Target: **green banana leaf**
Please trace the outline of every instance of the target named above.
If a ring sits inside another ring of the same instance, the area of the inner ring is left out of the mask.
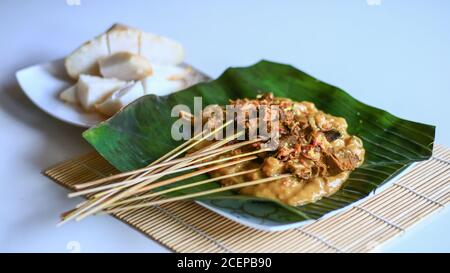
[[[318,218],[329,212],[342,208],[363,198],[412,163],[427,159],[431,156],[435,131],[435,127],[398,118],[385,111],[372,107],[358,101],[342,90],[319,80],[291,66],[267,61],[263,61],[248,67],[227,69],[217,80],[198,84],[182,91],[163,97],[148,95],[137,100],[110,119],[84,132],[83,137],[106,159],[120,171],[127,171],[144,166],[181,144],[181,141],[174,141],[171,136],[171,127],[176,118],[171,118],[171,110],[173,106],[180,104],[188,105],[193,112],[193,96],[203,97],[203,107],[212,104],[226,105],[230,99],[249,97],[253,98],[260,92],[272,92],[276,96],[289,98],[299,101],[311,101],[320,109],[333,115],[343,117],[347,120],[349,133],[359,136],[363,141],[366,151],[366,158],[364,164],[353,172],[341,190],[332,196],[311,204],[297,207],[289,206],[272,200],[240,195],[234,192],[225,192],[201,198],[201,201],[220,210],[283,224]],[[209,184],[174,193],[183,194],[219,187],[218,183]],[[197,178],[179,182],[178,185],[200,180],[206,177]]]

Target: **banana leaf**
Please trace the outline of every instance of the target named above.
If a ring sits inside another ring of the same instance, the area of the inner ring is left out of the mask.
[[[112,118],[84,132],[83,136],[101,155],[120,171],[126,171],[145,166],[182,143],[171,138],[171,127],[176,118],[171,117],[171,107],[180,104],[188,105],[193,110],[193,96],[202,96],[204,106],[214,104],[226,105],[230,99],[249,97],[254,98],[258,93],[271,92],[276,96],[289,98],[299,101],[310,101],[316,104],[317,108],[333,115],[343,117],[347,120],[349,133],[360,137],[363,141],[366,152],[366,158],[364,164],[353,172],[341,190],[331,196],[314,203],[297,207],[289,206],[273,200],[241,195],[234,192],[225,192],[201,198],[201,201],[217,209],[245,217],[255,217],[267,221],[284,224],[319,218],[325,214],[344,207],[365,197],[409,165],[414,162],[428,159],[432,152],[435,131],[435,127],[398,118],[387,112],[367,105],[353,98],[343,90],[323,82],[291,66],[267,61],[261,61],[249,67],[227,69],[218,79],[205,83],[201,83],[179,92],[163,97],[148,95],[139,99],[126,107]],[[219,187],[218,183],[209,184],[173,193],[184,194]],[[179,182],[177,186],[206,178],[198,178]]]

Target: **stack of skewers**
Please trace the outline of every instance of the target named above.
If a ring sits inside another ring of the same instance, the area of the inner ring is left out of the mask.
[[[75,185],[77,191],[69,194],[69,197],[86,196],[87,200],[83,201],[73,209],[62,214],[60,225],[74,219],[78,221],[94,214],[107,214],[149,207],[175,201],[188,200],[220,192],[232,190],[281,179],[292,176],[292,174],[284,174],[217,188],[206,190],[169,198],[164,195],[177,191],[219,181],[223,179],[239,176],[258,171],[258,168],[238,172],[178,186],[161,189],[161,187],[167,186],[183,180],[228,167],[257,159],[259,154],[272,150],[262,145],[253,145],[264,141],[260,138],[244,141],[236,142],[236,139],[244,135],[246,131],[240,131],[224,139],[212,142],[206,141],[229,125],[234,125],[234,120],[230,120],[212,131],[206,129],[150,164],[146,167]],[[230,155],[231,151],[245,146],[258,147],[251,151],[235,155]],[[164,177],[179,173],[183,174],[174,177],[166,178]],[[225,154],[226,156],[218,157]]]

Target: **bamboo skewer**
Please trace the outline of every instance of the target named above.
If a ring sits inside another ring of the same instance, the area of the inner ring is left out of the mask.
[[[105,199],[113,194],[116,190],[109,191],[111,192],[106,192],[100,196],[95,196],[91,199],[89,199],[77,205],[75,209],[63,214],[61,222],[56,226],[59,226],[72,219],[76,216],[88,209],[94,206]],[[203,131],[193,137],[175,148],[147,166],[151,166],[156,164],[162,161],[169,160],[173,158],[173,153],[175,153],[189,145],[200,136],[205,132]],[[134,178],[136,176],[133,175],[126,179]],[[121,189],[117,189],[118,192]]]
[[[270,149],[262,149],[254,151],[229,157],[219,159],[194,165],[190,165],[190,166],[173,170],[164,171],[159,173],[147,175],[142,177],[115,183],[102,186],[69,194],[69,198],[83,195],[103,190],[125,185],[134,184],[144,181],[151,178],[157,177],[161,177],[167,175],[173,174],[190,170],[227,161],[260,153],[268,151]],[[218,156],[215,154],[213,154],[208,156],[201,159],[202,160],[212,157]],[[220,154],[228,151],[226,150],[218,154]]]
[[[230,121],[226,123],[199,139],[196,139],[200,136],[203,135],[205,131],[203,131],[179,146],[175,148],[171,151],[154,162],[150,164],[150,166],[158,163],[162,161],[167,161],[172,159],[195,146],[205,139],[215,134],[233,122],[231,119]],[[80,218],[81,219],[101,209],[94,206],[98,204],[102,201],[113,195],[123,189],[123,187],[120,187],[102,196],[96,196],[91,200],[87,200],[87,203],[81,206],[73,211],[68,215],[64,217],[61,224],[70,220],[79,215],[81,215],[76,219]],[[98,206],[100,207],[105,204],[109,204],[115,201],[123,196],[128,192],[126,191],[121,194],[119,192],[118,196],[113,197]],[[157,169],[152,172],[157,172],[162,169]],[[148,171],[140,175],[145,175],[149,173]],[[133,175],[128,178],[131,179],[135,177],[135,175]],[[237,134],[241,134],[244,132],[240,132]],[[173,168],[177,168],[176,164]],[[184,163],[180,163],[181,166]]]
[[[226,139],[222,140],[207,147],[199,151],[192,153],[195,154],[202,152],[211,151],[217,148],[222,146],[235,138],[237,138],[242,133],[238,133]],[[176,166],[172,166],[170,170],[175,170],[183,166],[189,165],[190,160],[185,162],[181,162],[177,165]],[[116,188],[115,188],[108,191],[104,191],[94,195],[94,197],[98,197],[103,195],[107,193],[112,190],[116,190]],[[151,174],[156,173],[160,173],[164,169],[162,168],[159,169],[148,173]],[[118,188],[119,190],[125,188],[127,185],[123,186],[119,186]],[[145,175],[146,174],[142,174],[137,177],[141,177]],[[158,179],[159,177],[155,179],[153,179],[153,181]]]
[[[82,189],[97,185],[106,183],[119,178],[130,176],[130,175],[143,172],[147,170],[152,170],[157,168],[171,165],[192,159],[197,159],[203,156],[207,156],[213,154],[222,152],[226,152],[235,149],[251,144],[262,141],[260,139],[253,140],[242,142],[224,147],[219,149],[211,150],[196,154],[191,155],[177,159],[169,161],[164,161],[164,162],[138,169],[127,172],[117,174],[106,177],[92,181],[76,185],[75,186],[76,189]]]
[[[221,180],[224,179],[243,175],[254,172],[259,170],[259,168],[255,168],[255,169],[248,170],[236,173],[234,173],[218,177],[208,179],[175,187],[168,189],[143,195],[137,197],[125,199],[125,200],[114,203],[111,207],[136,201],[149,198],[158,196],[172,192],[194,187]]]
[[[149,165],[150,166],[152,166],[162,161],[165,162],[169,161],[173,159],[194,147],[203,141],[211,136],[212,136],[233,122],[231,119],[230,121],[222,125],[211,132],[205,135],[206,131],[206,129],[201,132],[181,145],[179,145],[185,148],[181,149],[180,148],[180,147],[175,148],[168,154],[172,154],[170,156],[166,155],[162,157],[164,160],[159,159]],[[138,175],[138,177],[141,177],[146,175],[150,173],[158,173],[164,169],[158,168],[158,169],[151,171],[145,171],[145,172]],[[135,175],[133,175],[129,178],[131,179],[135,177]],[[208,152],[208,147],[204,150]],[[122,187],[121,187],[117,189],[119,190],[124,188]],[[204,136],[199,139],[198,138],[203,135]],[[175,155],[171,153],[176,152]],[[190,144],[190,143],[194,141],[194,143]]]
[[[64,216],[62,216],[62,220],[56,226],[60,226],[74,218],[80,215],[84,212],[87,211],[92,208],[96,205],[101,203],[101,202],[105,200],[113,194],[115,192],[111,192],[111,193],[105,195],[99,198],[92,201],[93,202],[88,202],[78,208],[73,209],[75,210],[70,211],[70,213]]]
[[[210,146],[206,147],[203,151],[205,151],[212,150],[225,144],[232,140],[234,138],[235,138],[239,137],[240,133],[238,133],[233,136],[229,137],[229,138],[213,144]],[[243,146],[248,145],[253,143],[263,141],[260,139],[254,139],[256,140],[252,140],[236,144],[228,146],[230,147],[233,146],[236,148]],[[104,191],[94,195],[94,197],[99,197],[105,194],[109,193],[109,191]],[[198,152],[193,153],[194,154]],[[233,145],[238,145],[236,146]]]
[[[78,221],[88,216],[101,210],[107,206],[121,199],[134,194],[134,191],[138,190],[143,187],[147,185],[160,177],[161,176],[153,178],[155,179],[150,179],[135,185],[130,188],[123,191],[116,194],[118,195],[113,196],[104,202],[81,214],[75,219]],[[174,155],[170,156],[171,159],[188,150],[192,148],[198,144],[202,141],[214,135],[219,131],[233,122],[233,120],[231,120],[204,136],[199,140],[195,141],[193,144],[189,145]],[[185,162],[182,162],[168,169],[176,169],[180,167],[184,166]],[[237,136],[246,132],[241,131],[234,135]],[[228,143],[223,141],[219,141],[220,145]]]
[[[201,142],[210,137],[215,135],[216,134],[221,130],[227,126],[234,122],[234,120],[230,120],[214,130],[197,140],[193,143],[189,145],[180,151],[171,156],[171,159],[175,158],[180,155],[189,150],[197,145]],[[205,134],[204,133],[204,131],[202,131],[199,135]],[[191,139],[187,140],[190,141]],[[238,132],[241,133],[243,132]]]
[[[213,144],[203,149],[202,151],[205,151],[213,150],[225,144],[235,138],[239,136],[240,134],[238,133],[231,137]],[[189,162],[182,162],[178,164],[174,166],[167,170],[175,170],[181,167],[185,166],[189,164]],[[93,196],[101,196],[104,194],[109,193],[109,191],[114,190],[115,190],[115,188],[108,191],[105,191],[99,193]],[[164,169],[159,169],[150,173],[150,174],[155,173],[159,173]],[[162,176],[159,176],[155,178],[151,178],[152,181],[149,182],[151,182],[156,180],[160,178]],[[127,185],[123,186],[119,186],[118,188],[121,189],[126,187]],[[194,153],[193,154],[201,152],[201,151],[198,151]],[[140,175],[140,177],[142,176],[144,175]],[[132,194],[131,192],[130,195]]]
[[[104,213],[111,213],[124,211],[132,209],[136,209],[141,208],[153,206],[171,202],[184,200],[216,193],[249,186],[270,182],[272,181],[290,177],[293,175],[291,173],[282,175],[266,178],[256,180],[247,182],[240,183],[233,185],[228,186],[210,190],[185,195],[176,197],[159,200],[146,203],[140,204],[124,207],[108,210]]]
[[[135,199],[127,197],[183,180],[190,177],[243,162],[252,160],[257,158],[255,154],[272,150],[267,148],[205,162],[205,160],[219,155],[249,144],[261,141],[260,139],[234,144],[223,148],[222,146],[231,141],[246,133],[241,131],[234,135],[223,140],[216,142],[189,155],[182,158],[174,159],[210,137],[215,135],[224,128],[235,121],[231,120],[207,134],[201,133],[202,137],[198,134],[191,139],[179,146],[146,167],[128,172],[88,182],[76,187],[79,189],[87,189],[68,195],[71,197],[98,192],[86,201],[81,203],[73,210],[62,216],[63,220],[61,224],[69,220],[74,218],[78,221],[90,215],[109,207],[116,207],[121,199],[128,198],[122,201],[127,203]],[[225,178],[214,178],[197,182],[191,185],[185,185],[162,191],[162,193],[153,193],[134,198],[146,199],[148,195],[160,195],[165,193],[211,182]],[[228,162],[226,163],[196,171],[176,177],[153,183],[157,180],[166,175],[182,172],[215,164],[223,163]],[[123,177],[127,178],[123,181],[112,183],[108,183]],[[265,179],[243,183],[264,183]],[[203,193],[195,193],[195,196],[200,196],[211,193],[207,191]],[[228,190],[226,187],[213,190],[218,192]],[[234,185],[230,189],[243,186]],[[238,174],[231,174],[230,177],[240,175]],[[186,195],[185,198],[189,198],[193,195]],[[278,178],[269,178],[271,181]],[[89,188],[100,184],[101,186]],[[251,170],[243,173],[246,173],[256,170]]]
[[[154,189],[159,187],[168,185],[179,181],[206,173],[234,165],[236,165],[244,162],[253,160],[257,158],[256,156],[249,156],[242,159],[219,165],[213,166],[195,171],[190,173],[179,176],[162,181],[160,181],[156,183],[148,185],[135,192],[136,194]]]
[[[181,180],[196,176],[202,174],[215,170],[234,165],[244,162],[256,159],[258,157],[254,156],[250,156],[245,158],[230,162],[222,164],[223,165],[214,166],[200,170],[180,176],[176,177],[153,184],[148,185],[142,188],[137,190],[128,196],[132,195],[151,190],[152,189],[163,186],[180,181]],[[111,204],[114,205],[115,203]]]
[[[205,135],[206,131],[206,129],[201,132],[174,149],[170,152],[154,162],[153,162],[148,166],[152,166],[155,165],[160,162],[165,162],[169,161],[173,159],[194,147],[200,143],[211,136],[212,136],[233,122],[231,119],[230,121],[224,124],[217,128],[213,131]],[[139,177],[146,175],[150,173],[150,171],[147,171],[137,176]],[[161,170],[156,170],[152,172],[158,172]],[[204,150],[208,152],[208,147]],[[198,138],[203,135],[204,136],[199,139]],[[136,176],[131,176],[132,179]],[[177,152],[174,154],[172,153]],[[241,133],[243,132],[238,132]],[[190,143],[193,142],[195,143]]]
[[[215,152],[214,150],[198,154],[192,155],[173,160],[167,161],[153,165],[148,166],[130,171],[117,174],[81,184],[75,185],[75,189],[82,189],[101,184],[104,184],[116,179],[129,176],[135,174],[139,174],[145,171],[150,171],[158,168],[163,167],[169,166],[178,163],[189,160],[196,159],[202,156],[206,156],[211,154]]]

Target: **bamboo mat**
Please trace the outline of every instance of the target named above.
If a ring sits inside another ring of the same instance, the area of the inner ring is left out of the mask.
[[[270,232],[257,230],[240,225],[192,202],[178,202],[152,207],[117,213],[114,216],[176,252],[367,252],[372,251],[382,243],[402,233],[424,217],[446,206],[450,200],[450,149],[435,145],[433,156],[430,160],[418,163],[397,181],[366,200],[348,210],[325,219],[321,219],[302,227],[286,231]],[[43,173],[58,183],[70,189],[76,184],[106,176],[118,172],[95,152],[81,157],[67,161],[44,172]]]

